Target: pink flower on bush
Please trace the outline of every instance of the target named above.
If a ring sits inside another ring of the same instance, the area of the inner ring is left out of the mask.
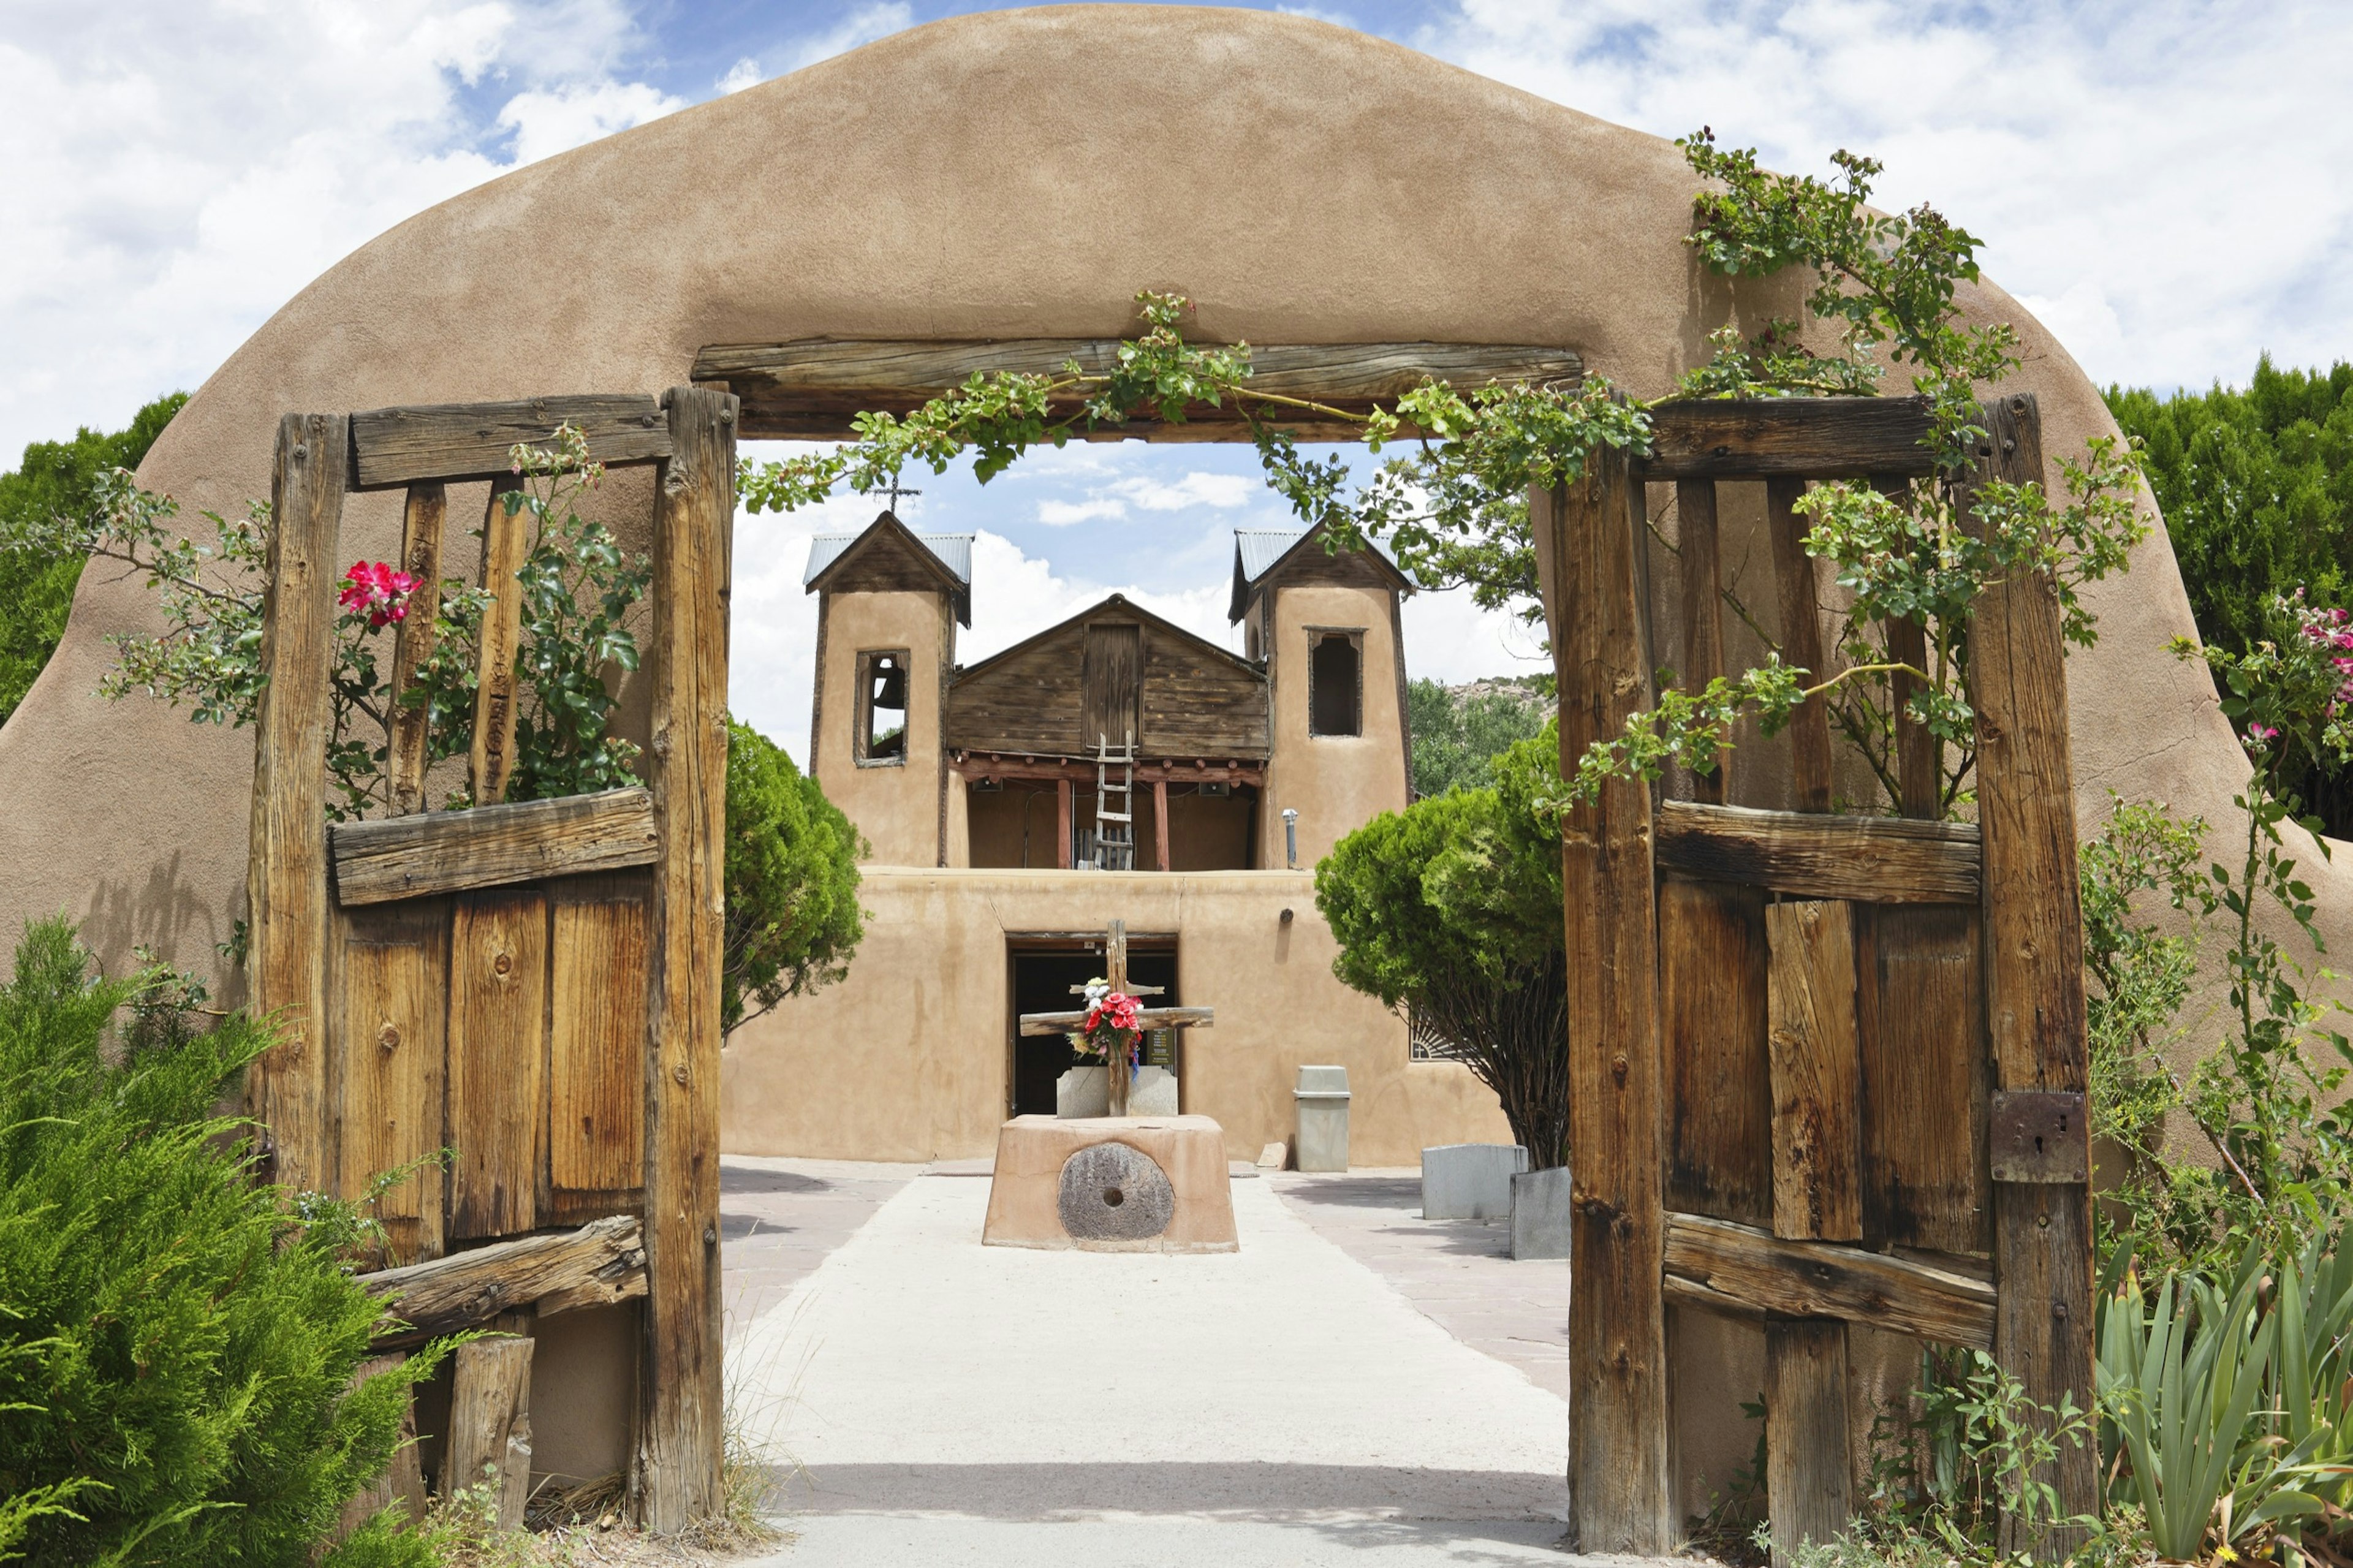
[[[2258,746],[2266,744],[2278,737],[2279,731],[2275,727],[2263,724],[2259,721],[2251,721],[2247,726],[2246,736],[2250,744]]]
[[[347,571],[336,603],[349,614],[365,614],[371,631],[406,619],[411,596],[420,584],[416,575],[394,570],[386,562],[368,563],[363,559]]]

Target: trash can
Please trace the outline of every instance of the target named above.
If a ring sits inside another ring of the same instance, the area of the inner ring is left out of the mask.
[[[1349,1162],[1349,1093],[1345,1068],[1338,1066],[1301,1066],[1294,1095],[1296,1111],[1295,1169],[1301,1172],[1345,1172]]]

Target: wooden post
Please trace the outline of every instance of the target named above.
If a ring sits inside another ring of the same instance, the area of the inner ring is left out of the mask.
[[[1976,769],[1983,845],[1983,927],[1990,1053],[1998,1090],[2023,1106],[2046,1098],[2062,1107],[2087,1088],[2087,1051],[2074,806],[2060,609],[2053,586],[2038,574],[2021,573],[1980,593],[1971,616],[1969,644],[1978,741]],[[2050,1147],[2047,1165],[1994,1181],[1994,1258],[1998,1297],[1995,1356],[2036,1403],[2054,1405],[2068,1395],[2083,1409],[2092,1405],[2092,1284],[2088,1132],[2078,1103],[2063,1149]],[[2038,406],[2031,395],[2012,395],[1986,407],[1975,479],[2043,480]],[[2097,1455],[2087,1446],[2064,1449],[2049,1473],[2063,1516],[2097,1511]],[[2064,1554],[2074,1538],[2057,1531],[2039,1547],[2048,1557]],[[1970,487],[1961,496],[1966,524]]]
[[[1110,924],[1106,943],[1106,980],[1113,991],[1125,993],[1128,987],[1125,929],[1124,921],[1114,919]],[[1110,1053],[1105,1054],[1107,1103],[1107,1116],[1123,1117],[1128,1113],[1130,1081],[1125,1060],[1114,1060]]]
[[[1057,847],[1055,865],[1058,868],[1070,869],[1072,865],[1072,783],[1067,775],[1057,779]]]
[[[437,482],[416,485],[406,492],[401,570],[418,579],[406,616],[397,625],[390,682],[392,705],[387,764],[388,814],[408,816],[424,809],[425,777],[428,763],[428,712],[424,706],[403,707],[401,699],[435,647],[446,509],[445,486]]]
[[[485,516],[481,584],[493,597],[484,611],[479,647],[478,682],[471,756],[471,799],[476,807],[501,802],[512,772],[519,683],[516,668],[519,647],[522,591],[516,578],[528,554],[529,525],[525,510],[510,512],[502,497],[511,488],[494,483]]]
[[[425,1518],[427,1497],[417,1445],[412,1389],[405,1397],[398,1443],[384,1476],[346,1500],[332,1538],[339,1542],[384,1509],[398,1502],[408,1523],[413,1525]],[[360,1363],[352,1375],[351,1385],[355,1388],[378,1375],[398,1369],[407,1357],[397,1353],[369,1358]]]
[[[1767,1428],[1767,1488],[1769,1498],[1772,1562],[1786,1565],[1804,1542],[1827,1545],[1852,1529],[1848,1327],[1841,1319],[1776,1317],[1767,1318],[1766,1399]]]
[[[1793,509],[1806,489],[1802,479],[1777,478],[1767,480],[1767,519],[1780,604],[1783,660],[1808,671],[1807,684],[1817,684],[1831,673],[1823,651],[1813,560],[1803,549],[1808,521]],[[1832,760],[1825,698],[1809,699],[1792,716],[1789,726],[1796,810],[1829,812],[1832,798]]]
[[[1712,479],[1678,480],[1676,489],[1684,630],[1684,668],[1681,673],[1683,689],[1694,692],[1704,689],[1711,679],[1725,674],[1720,603],[1720,552],[1715,487]],[[1693,799],[1721,805],[1727,797],[1730,749],[1719,749],[1713,775],[1692,774]]]
[[[1571,1540],[1577,1552],[1663,1555],[1674,1547],[1663,1309],[1662,1078],[1657,1027],[1657,940],[1649,785],[1612,779],[1597,801],[1563,817],[1565,935],[1568,962],[1567,1038],[1573,1193],[1569,1493]],[[1630,471],[1621,454],[1601,452],[1577,483],[1530,493],[1531,520],[1555,563],[1579,563],[1552,606],[1564,772],[1571,772],[1589,742],[1620,734],[1626,717],[1650,700]]]
[[[489,1480],[499,1496],[498,1523],[501,1529],[522,1529],[530,1488],[531,1433],[529,1411],[533,1341],[526,1337],[494,1337],[463,1343],[456,1351],[449,1415],[440,1492],[444,1499]]]
[[[1909,674],[1896,672],[1892,680],[1892,699],[1895,709],[1894,727],[1898,782],[1898,808],[1903,816],[1931,820],[1942,816],[1940,744],[1935,735],[1907,716],[1908,701],[1926,684]],[[1889,658],[1926,670],[1927,658],[1925,631],[1919,623],[1902,617],[1889,617],[1883,624]]]
[[[1158,870],[1165,873],[1171,869],[1167,780],[1162,778],[1154,780],[1153,793],[1155,824],[1156,861]]]
[[[266,681],[258,702],[248,861],[248,966],[254,1011],[278,1017],[280,1040],[250,1068],[248,1086],[255,1117],[266,1126],[272,1179],[293,1189],[326,1189],[335,1163],[327,1116],[324,1032],[327,1026],[328,861],[325,758],[332,725],[329,682],[335,616],[337,539],[349,462],[349,423],[343,416],[287,415],[280,424],[274,466],[260,664]]]
[[[654,535],[653,694],[649,776],[660,855],[654,869],[646,1064],[644,1236],[649,1285],[631,1494],[642,1523],[658,1533],[673,1534],[719,1511],[723,1414],[718,1229],[719,1082],[727,701],[728,559],[733,506],[737,400],[733,395],[680,386],[664,395],[673,452],[659,471]]]

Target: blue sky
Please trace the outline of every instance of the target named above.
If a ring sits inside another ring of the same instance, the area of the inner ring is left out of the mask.
[[[2095,379],[2170,387],[2243,379],[2263,350],[2293,365],[2353,358],[2353,118],[2342,107],[2353,68],[2353,5],[2313,0],[2071,4],[2066,0],[1451,0],[1426,5],[1336,0],[1295,9],[1377,34],[1603,118],[1669,136],[1705,122],[1782,168],[1817,169],[1841,145],[1882,157],[1886,205],[1929,201],[1986,239],[1985,268],[2049,323]],[[112,427],[161,391],[195,385],[275,309],[334,260],[413,213],[528,162],[975,5],[650,0],[0,0],[0,166],[9,170],[10,238],[0,261],[0,454],[86,424]],[[1231,527],[1281,521],[1246,449],[1126,444],[1031,458],[984,490],[952,473],[902,510],[916,526],[983,534],[970,653],[985,654],[1116,587],[1220,638]],[[820,517],[744,521],[738,560],[737,706],[798,752],[804,750],[813,616],[797,581],[809,531],[863,522],[871,507],[845,501]],[[1416,671],[1456,679],[1526,666],[1529,639],[1509,621],[1427,595],[1408,612],[1409,658]]]

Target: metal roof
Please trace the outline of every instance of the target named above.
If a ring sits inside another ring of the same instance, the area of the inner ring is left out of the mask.
[[[1307,530],[1238,529],[1234,531],[1240,573],[1244,583],[1254,583],[1305,535]]]
[[[937,557],[961,583],[969,587],[971,582],[973,533],[947,534],[916,533],[915,537]],[[867,531],[813,535],[804,578],[805,586],[814,583],[817,577]]]

